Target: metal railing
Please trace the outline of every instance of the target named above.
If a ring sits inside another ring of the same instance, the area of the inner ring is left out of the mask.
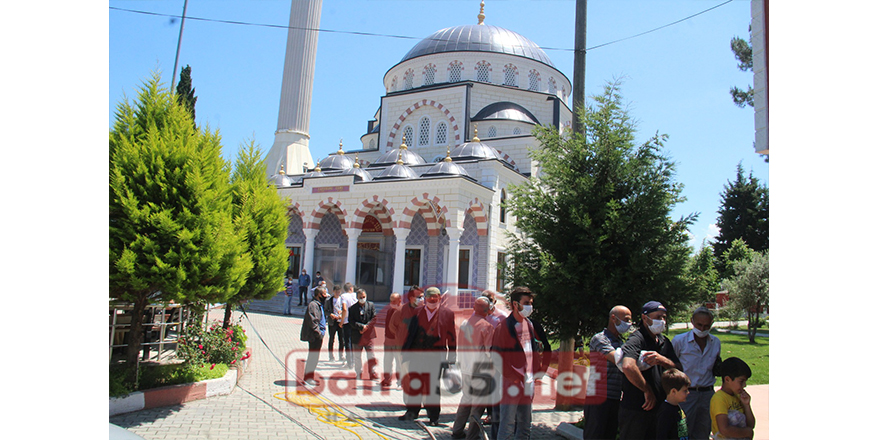
[[[186,307],[178,304],[154,304],[147,306],[143,324],[143,328],[145,340],[141,344],[142,360],[147,360],[151,358],[150,352],[152,348],[157,347],[155,360],[160,361],[176,354],[177,340],[185,327],[188,316]],[[112,362],[114,349],[126,347],[126,334],[130,332],[133,305],[129,303],[115,303],[111,302],[109,308],[109,361]],[[153,337],[145,339],[148,335]]]

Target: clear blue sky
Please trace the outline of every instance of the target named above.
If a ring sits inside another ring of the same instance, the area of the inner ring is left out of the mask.
[[[743,88],[752,82],[751,73],[740,72],[728,45],[734,34],[747,39],[751,5],[745,0],[736,0],[693,18],[649,34],[587,51],[587,96],[600,92],[604,83],[618,77],[624,80],[623,94],[639,124],[641,141],[655,132],[668,134],[667,152],[678,164],[678,181],[684,184],[687,201],[676,207],[675,218],[696,211],[700,218],[690,229],[696,245],[711,232],[724,183],[733,178],[738,162],[767,184],[769,164],[753,151],[753,111],[734,107],[728,91],[733,84]],[[444,27],[476,23],[480,1],[359,1],[323,0],[321,29],[405,36],[411,39],[322,32],[319,37],[310,129],[312,155],[318,159],[336,151],[340,137],[347,149],[357,149],[384,92],[382,77],[417,41]],[[250,26],[187,19],[185,23],[179,66],[190,65],[197,97],[197,122],[221,130],[226,158],[232,160],[241,143],[253,137],[266,153],[272,144],[277,123],[281,79],[287,31],[278,27]],[[180,24],[168,17],[146,15],[110,9],[109,18],[109,125],[113,123],[116,104],[126,95],[130,97],[152,70],[159,70],[166,84],[171,82]],[[486,1],[486,23],[514,30],[542,46],[558,68],[573,81],[574,1],[490,1]],[[663,26],[725,2],[718,1],[592,0],[588,2],[588,48]],[[234,1],[190,0],[186,14],[191,17],[281,26],[288,25],[290,0]],[[180,16],[183,5],[181,1],[109,1],[111,7]]]

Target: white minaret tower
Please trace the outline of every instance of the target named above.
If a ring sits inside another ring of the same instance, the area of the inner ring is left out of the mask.
[[[277,128],[273,145],[266,158],[267,175],[271,176],[278,173],[281,166],[292,174],[300,174],[305,166],[312,168],[314,164],[309,148],[309,124],[315,65],[322,0],[292,0],[282,84]]]

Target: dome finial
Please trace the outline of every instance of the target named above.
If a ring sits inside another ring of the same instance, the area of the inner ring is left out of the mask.
[[[474,142],[480,142],[480,140],[477,135],[478,131],[476,122],[474,125],[474,135],[471,141]]]
[[[406,144],[406,135],[404,134],[402,138],[402,142],[400,146],[400,149],[403,150],[407,150],[408,148]]]
[[[319,163],[314,169],[313,171],[316,172],[321,172],[321,168]]]
[[[343,145],[342,138],[340,138],[339,146],[339,150],[337,152],[338,155],[344,155]]]
[[[480,11],[477,17],[478,17],[478,25],[484,25],[484,21],[485,17],[484,10],[485,2],[481,1],[480,7]]]
[[[447,154],[446,158],[442,161],[447,162],[452,162],[452,160],[450,154],[450,150],[451,146],[447,146]]]
[[[359,154],[356,153],[355,161],[353,167],[356,168],[360,168],[359,161],[358,156],[359,158]]]
[[[402,151],[399,151],[398,155],[398,159],[396,163],[396,164],[400,165],[404,165],[404,163],[402,159]]]

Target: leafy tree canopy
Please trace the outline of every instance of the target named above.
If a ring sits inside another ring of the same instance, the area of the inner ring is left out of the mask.
[[[719,232],[713,244],[715,255],[719,264],[723,262],[722,257],[736,239],[742,239],[750,249],[760,252],[769,249],[769,188],[751,174],[746,178],[741,162],[737,167],[737,176],[733,182],[728,181],[724,188],[716,222]],[[725,276],[729,276],[729,272],[722,267],[718,267],[718,272],[725,272]]]
[[[659,300],[672,309],[695,297],[684,273],[690,251],[686,231],[696,215],[674,220],[670,216],[673,206],[684,199],[681,195],[682,185],[674,182],[674,164],[660,152],[666,136],[656,135],[640,145],[635,142],[635,126],[622,103],[618,83],[612,83],[578,116],[583,120],[584,134],[567,131],[561,136],[555,128],[542,127],[535,130],[541,146],[531,152],[532,158],[540,163],[540,172],[529,180],[510,189],[509,208],[521,233],[509,235],[512,258],[508,270],[515,285],[526,285],[536,292],[536,314],[550,330],[565,338],[596,331],[607,325],[607,313],[614,305],[625,304],[638,313],[644,301]]]

